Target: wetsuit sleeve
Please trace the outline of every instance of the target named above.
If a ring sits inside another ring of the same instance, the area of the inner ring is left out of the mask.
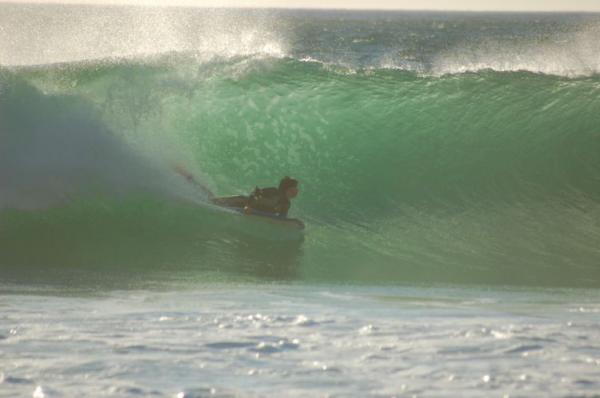
[[[281,204],[281,207],[279,212],[279,216],[282,217],[287,217],[290,206],[289,202],[284,204]]]
[[[273,207],[274,205],[273,200],[273,196],[270,188],[263,188],[263,189],[256,187],[254,191],[250,194],[248,199],[247,206],[259,211],[270,212],[274,212]]]
[[[282,199],[277,188],[265,188],[261,189],[257,188],[249,197],[248,205],[255,210],[284,217],[286,216],[289,208],[289,203],[282,203]]]

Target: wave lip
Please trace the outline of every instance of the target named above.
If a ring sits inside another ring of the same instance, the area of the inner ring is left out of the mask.
[[[210,60],[214,58],[229,58],[252,55],[259,55],[280,58],[287,54],[286,46],[267,11],[245,13],[240,10],[187,10],[162,8],[81,6],[65,5],[32,5],[25,8],[17,5],[1,4],[0,9],[0,65],[9,66],[43,65],[109,59],[137,59],[171,53],[195,53],[198,60]]]
[[[317,62],[331,70],[343,73],[377,70],[403,70],[426,76],[434,76],[491,70],[505,72],[522,71],[573,78],[600,74],[600,45],[596,39],[600,34],[600,19],[593,15],[441,14],[395,13],[382,15],[368,12],[306,12],[287,10],[180,9],[174,8],[56,6],[31,6],[27,8],[3,4],[0,13],[0,65],[43,65],[105,59],[128,59],[136,62],[143,58],[158,57],[162,54],[193,54],[197,63],[255,57]]]
[[[454,74],[487,70],[503,72],[512,72],[523,71],[574,78],[594,76],[600,73],[600,43],[597,39],[600,35],[600,25],[591,25],[576,32],[541,40],[530,40],[499,41],[490,39],[467,45],[443,52],[436,56],[432,64],[431,71],[433,75]]]

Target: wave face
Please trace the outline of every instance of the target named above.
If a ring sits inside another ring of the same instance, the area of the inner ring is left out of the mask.
[[[470,15],[280,12],[198,11],[198,16],[178,11],[140,10],[181,29],[211,19],[210,35],[187,36],[173,33],[157,44],[156,53],[133,51],[136,37],[120,48],[109,48],[100,42],[97,55],[86,43],[88,30],[69,52],[51,51],[46,63],[17,46],[21,36],[0,47],[4,66],[0,70],[0,251],[0,262],[16,278],[29,268],[28,277],[41,267],[111,267],[149,270],[170,267],[295,280],[368,283],[461,283],[600,286],[600,82],[597,43],[591,39],[598,17],[571,15]],[[301,180],[301,193],[290,212],[309,225],[303,242],[266,242],[236,218],[213,211],[195,189],[171,170],[174,164],[184,164],[204,184],[223,196],[275,184],[286,173]],[[70,13],[88,13],[98,20],[111,13],[127,18],[136,14],[130,9],[73,8]],[[51,7],[33,8],[28,12],[62,14]]]

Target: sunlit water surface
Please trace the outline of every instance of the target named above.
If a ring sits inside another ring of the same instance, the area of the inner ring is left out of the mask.
[[[592,396],[600,391],[600,296],[596,291],[465,288],[455,287],[395,287],[313,286],[278,284],[215,284],[164,291],[147,289],[93,293],[74,293],[72,289],[45,287],[25,288],[21,285],[3,285],[0,300],[0,396],[68,397],[83,396],[257,397],[278,395],[293,397],[320,396],[346,397],[437,396]]]

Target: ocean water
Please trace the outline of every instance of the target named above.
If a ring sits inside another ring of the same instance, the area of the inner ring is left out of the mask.
[[[529,396],[596,396],[600,395],[600,22],[599,14],[504,14],[201,9],[0,4],[0,396],[66,397],[83,396],[256,397]],[[204,191],[173,171],[183,166],[203,186],[221,195],[245,194],[257,186],[273,186],[285,174],[300,179],[300,193],[289,214],[307,223],[303,233],[220,211],[207,203]]]

